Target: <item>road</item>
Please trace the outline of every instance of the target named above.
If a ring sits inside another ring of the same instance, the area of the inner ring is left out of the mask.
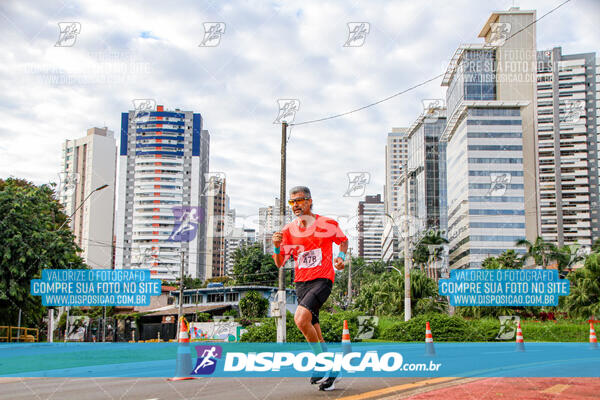
[[[161,378],[0,378],[0,400],[21,400],[27,399],[48,400],[53,399],[78,400],[123,399],[146,400],[220,399],[227,400],[278,399],[295,400],[315,398],[335,399],[359,395],[359,398],[373,398],[392,395],[416,386],[427,386],[438,381],[425,378],[344,378],[336,386],[336,390],[328,392],[318,392],[318,385],[310,385],[307,378],[204,378],[174,382],[169,382]]]

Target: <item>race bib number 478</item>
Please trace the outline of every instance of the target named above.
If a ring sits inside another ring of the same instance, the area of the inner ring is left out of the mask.
[[[298,261],[298,268],[313,268],[321,265],[322,257],[322,253],[320,248],[319,248],[303,252],[299,254]]]

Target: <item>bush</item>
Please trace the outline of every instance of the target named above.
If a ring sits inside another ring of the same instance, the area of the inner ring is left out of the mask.
[[[480,341],[484,341],[493,340],[498,333],[499,323],[495,326],[493,320],[467,321],[460,317],[441,314],[424,314],[411,319],[409,322],[401,321],[390,324],[382,330],[378,338],[393,341],[424,341],[426,322],[430,322],[431,329],[434,341],[449,342]]]
[[[589,339],[589,324],[572,322],[543,322],[525,321],[521,324],[525,342],[526,341],[555,342],[587,342]]]
[[[211,314],[202,312],[199,312],[195,315],[197,315],[197,322],[208,322],[211,318]]]
[[[236,318],[238,318],[239,314],[237,310],[238,309],[233,308],[229,310],[228,310],[223,313],[223,316],[230,316]]]
[[[239,302],[239,309],[242,316],[246,318],[261,318],[266,316],[268,309],[269,305],[269,301],[256,291],[249,291]]]
[[[356,317],[363,314],[357,311],[346,311],[334,314],[320,313],[320,326],[325,342],[329,342],[336,343],[341,342],[343,327],[343,319],[348,320],[350,335],[352,340],[357,335],[358,329],[358,321]],[[260,326],[250,326],[247,333],[242,336],[241,341],[246,342],[276,342],[276,325],[275,318],[271,318]],[[304,342],[305,338],[295,324],[293,314],[288,312],[286,323],[286,338],[288,342]]]
[[[259,326],[254,325],[247,328],[249,331],[243,334],[240,340],[242,342],[276,342],[276,318],[269,318],[264,320]],[[293,314],[288,312],[286,320],[286,342],[302,342],[306,340],[295,324]]]

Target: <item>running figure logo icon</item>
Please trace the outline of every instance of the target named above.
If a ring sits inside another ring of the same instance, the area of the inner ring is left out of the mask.
[[[196,346],[196,349],[198,356],[196,365],[194,369],[191,373],[191,375],[208,375],[212,374],[215,370],[217,362],[217,359],[221,359],[222,354],[222,350],[221,346]]]
[[[370,31],[370,22],[349,22],[347,24],[349,32],[347,41],[344,43],[343,47],[361,47],[365,42],[366,38]]]
[[[57,47],[71,47],[75,45],[77,37],[81,32],[81,23],[77,22],[59,22],[59,37],[57,41],[54,46]]]
[[[217,47],[220,43],[221,37],[225,34],[226,26],[225,22],[207,22],[203,24],[205,30],[204,37],[202,41],[198,47]]]
[[[370,182],[370,172],[347,172],[348,180],[348,188],[342,197],[360,197],[364,195],[366,187]]]
[[[178,242],[190,242],[196,237],[198,226],[201,221],[202,216],[201,214],[202,210],[200,207],[178,206],[172,209],[176,221],[171,234],[168,240]]]

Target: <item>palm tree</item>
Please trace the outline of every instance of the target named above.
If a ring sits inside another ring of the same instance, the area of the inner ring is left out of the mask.
[[[527,250],[523,260],[524,264],[527,258],[531,257],[534,261],[537,266],[541,265],[543,269],[546,269],[548,262],[556,256],[557,250],[556,246],[553,244],[544,240],[542,237],[538,236],[533,244],[526,239],[521,239],[516,242],[516,246],[526,246]]]
[[[501,269],[522,269],[524,260],[512,249],[508,249],[502,253],[497,257]]]
[[[418,266],[419,270],[423,271],[424,264],[428,262],[429,256],[429,251],[427,247],[423,244],[419,243],[416,247],[412,254],[412,259],[413,265]]]
[[[571,272],[573,265],[580,261],[586,258],[580,253],[581,245],[576,243],[571,245],[565,245],[557,249],[556,256],[558,270],[561,275],[566,271]]]
[[[600,253],[600,238],[594,241],[591,248],[591,252],[596,253]]]
[[[379,274],[372,280],[362,286],[354,304],[356,308],[370,315],[399,315],[403,313],[404,309],[404,275],[395,271]],[[442,309],[444,307],[436,304],[437,286],[433,280],[425,276],[424,272],[414,269],[411,273],[411,297],[414,302],[412,305],[414,311],[418,303],[420,305],[419,310],[430,310],[435,307]],[[433,298],[433,300],[424,301],[423,299]]]
[[[435,231],[431,231],[427,234],[419,241],[419,245],[426,246],[427,254],[426,264],[427,266],[427,276],[433,278],[437,278],[437,274],[435,270],[431,264],[441,259],[441,248],[443,244],[449,243],[447,239],[442,236],[441,231]]]
[[[564,308],[570,316],[587,318],[591,316],[600,314],[600,254],[594,253],[587,257],[583,268],[579,269],[568,275],[571,285],[570,293],[564,300]]]

